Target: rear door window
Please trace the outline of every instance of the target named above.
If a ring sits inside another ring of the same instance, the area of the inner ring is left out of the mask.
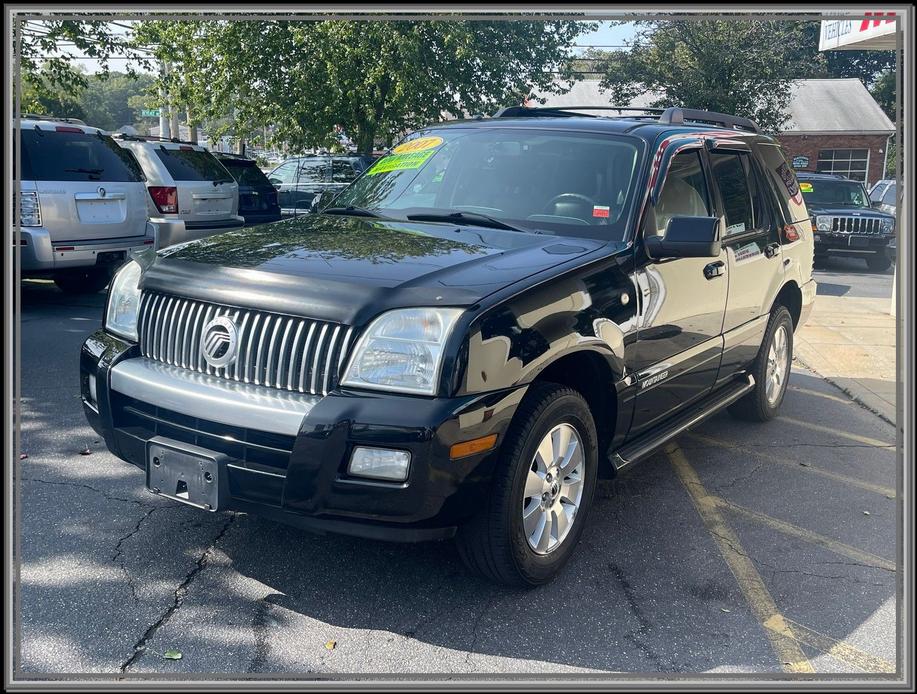
[[[307,184],[325,183],[329,182],[329,167],[330,161],[326,158],[314,158],[301,160],[297,184]]]
[[[20,131],[22,147],[21,170],[23,180],[50,181],[84,181],[137,182],[145,180],[137,161],[109,136],[84,133],[80,130],[53,131],[30,129]]]
[[[353,181],[359,174],[362,169],[356,168],[356,161],[347,159],[332,159],[332,182],[339,183],[348,183]]]
[[[269,187],[271,185],[266,176],[255,164],[246,162],[234,162],[230,160],[224,164],[233,176],[240,184],[257,187]]]
[[[156,153],[175,181],[203,181],[232,182],[233,178],[226,169],[210,152],[192,149],[156,147]]]

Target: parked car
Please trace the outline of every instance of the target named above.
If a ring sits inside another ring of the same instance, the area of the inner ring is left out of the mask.
[[[869,196],[870,202],[873,208],[891,215],[896,215],[897,191],[897,184],[895,179],[885,179],[879,181],[870,189]]]
[[[254,160],[237,155],[217,152],[216,157],[226,168],[237,182],[239,187],[239,205],[238,212],[244,219],[246,225],[251,225],[278,221],[281,217],[278,191],[270,182],[264,172],[259,168]]]
[[[288,216],[309,212],[313,198],[326,191],[340,191],[352,182],[375,161],[375,157],[355,155],[335,155],[325,154],[294,157],[283,162],[268,175],[270,182],[279,190],[280,204],[283,215]]]
[[[790,375],[794,330],[808,318],[815,296],[812,228],[798,184],[777,143],[744,118],[678,108],[644,117],[580,117],[568,110],[512,107],[486,118],[435,125],[410,137],[318,213],[143,255],[127,265],[113,281],[102,330],[86,339],[79,372],[86,417],[114,453],[144,471],[151,492],[210,511],[239,509],[318,531],[404,541],[456,538],[466,564],[495,581],[515,585],[545,584],[567,563],[582,533],[599,475],[617,475],[713,413],[728,407],[738,418],[763,422],[778,415]]]
[[[135,156],[143,170],[147,180],[149,217],[157,228],[157,247],[161,248],[241,227],[245,221],[238,213],[239,200],[238,185],[230,173],[208,149],[194,143],[165,138],[118,135],[116,141]]]
[[[61,290],[70,293],[95,293],[106,286],[116,268],[135,250],[140,250],[154,243],[155,230],[148,222],[144,176],[136,162],[104,131],[76,119],[59,119],[48,116],[22,117],[15,139],[21,151],[21,177],[18,187],[20,238],[19,246],[21,275],[27,278],[50,277]]]
[[[895,228],[895,217],[870,207],[869,197],[863,184],[835,174],[799,173],[797,178],[815,229],[815,253],[817,262],[831,255],[862,257],[871,271],[884,271],[890,266],[889,245],[894,238]]]

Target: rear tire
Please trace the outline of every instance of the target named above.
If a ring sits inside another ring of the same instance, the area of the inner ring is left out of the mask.
[[[108,269],[91,268],[85,269],[62,271],[54,275],[53,281],[60,290],[67,294],[93,294],[97,293],[106,287],[112,278],[112,272]]]
[[[777,416],[785,394],[790,374],[793,355],[793,321],[787,308],[779,304],[772,312],[758,355],[750,371],[755,380],[755,388],[729,408],[730,413],[737,418],[747,421],[766,422]]]
[[[875,255],[869,256],[866,259],[867,266],[871,271],[878,272],[882,272],[888,269],[892,263],[891,259],[884,253],[876,253]]]
[[[558,574],[570,558],[581,536],[594,492],[598,464],[597,437],[595,425],[587,404],[579,392],[559,384],[537,383],[531,386],[505,436],[487,505],[470,521],[459,529],[456,540],[460,555],[468,568],[495,582],[515,587],[531,587],[547,583]]]

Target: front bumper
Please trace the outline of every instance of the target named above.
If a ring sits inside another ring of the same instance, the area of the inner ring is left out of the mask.
[[[55,271],[96,266],[104,257],[99,254],[124,252],[125,260],[133,252],[148,248],[155,243],[155,228],[147,223],[146,235],[142,236],[82,242],[69,241],[64,243],[53,243],[49,230],[43,227],[24,227],[20,229],[20,266],[23,276],[37,276],[52,275]]]
[[[815,251],[817,255],[836,254],[862,256],[888,253],[889,244],[894,240],[894,234],[880,235],[871,235],[841,234],[826,232],[815,232]]]
[[[84,342],[80,362],[82,399],[87,419],[116,456],[145,469],[147,441],[156,435],[228,455],[229,508],[268,517],[311,530],[401,541],[441,539],[449,536],[484,503],[499,449],[451,461],[448,451],[453,444],[496,433],[499,446],[525,388],[454,399],[438,399],[338,390],[322,397],[236,383],[141,358],[137,347],[100,330]],[[346,472],[353,447],[360,445],[406,450],[412,454],[408,479],[401,483],[356,478]]]
[[[245,220],[240,216],[235,216],[230,218],[205,222],[187,222],[179,218],[153,217],[149,220],[156,230],[156,249],[165,248],[176,244],[199,239],[240,228],[245,225]]]

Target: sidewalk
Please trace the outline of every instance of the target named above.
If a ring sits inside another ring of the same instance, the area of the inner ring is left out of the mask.
[[[795,353],[800,362],[842,389],[856,400],[892,423],[896,423],[896,318],[889,313],[889,299],[826,296],[818,295],[809,321],[795,334]]]

